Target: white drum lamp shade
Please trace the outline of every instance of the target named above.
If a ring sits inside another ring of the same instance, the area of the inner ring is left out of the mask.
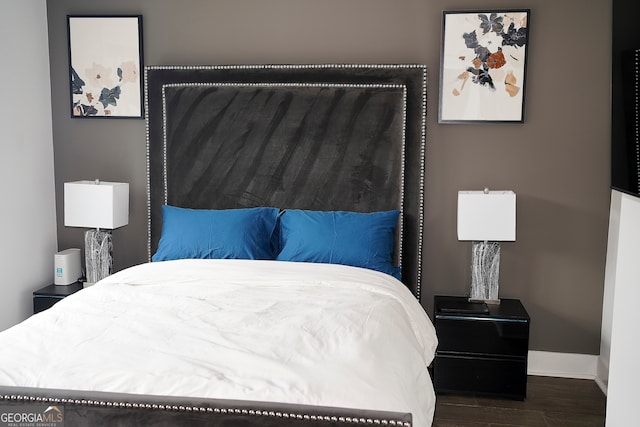
[[[111,274],[112,270],[112,236],[110,231],[104,231],[100,229],[112,230],[128,224],[129,210],[129,183],[92,181],[84,180],[64,183],[64,226],[92,228],[85,232],[85,262],[87,283],[92,284]]]
[[[500,241],[516,241],[516,194],[512,191],[458,191],[458,217],[457,226],[458,240],[465,241],[472,241],[472,254],[470,299],[492,303],[499,303],[498,292],[499,267],[500,259]]]

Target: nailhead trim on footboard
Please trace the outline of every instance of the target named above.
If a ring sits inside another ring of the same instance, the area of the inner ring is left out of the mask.
[[[305,420],[336,422],[347,424],[374,425],[411,427],[412,423],[399,420],[380,418],[365,418],[317,414],[309,414],[258,409],[194,406],[182,405],[160,404],[144,402],[127,402],[100,400],[59,398],[43,396],[11,395],[0,395],[0,400],[9,402],[28,403],[52,403],[65,405],[86,406],[114,408],[135,409],[180,412],[226,414],[231,414]]]

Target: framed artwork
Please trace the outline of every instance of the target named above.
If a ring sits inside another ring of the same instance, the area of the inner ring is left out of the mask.
[[[524,122],[524,108],[529,19],[530,9],[509,10],[447,11],[443,12],[443,30],[441,56],[439,117],[439,123]]]
[[[68,15],[67,20],[69,52],[71,118],[143,118],[142,95],[143,91],[141,74],[143,69],[142,40],[142,16],[74,16]]]

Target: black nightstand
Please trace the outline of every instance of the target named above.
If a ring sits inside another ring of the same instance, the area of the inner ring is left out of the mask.
[[[487,311],[473,310],[484,306],[468,306],[466,297],[435,296],[434,305],[434,322],[439,342],[434,363],[434,386],[437,393],[455,393],[489,395],[524,400],[526,396],[528,343],[530,318],[520,301],[515,299],[502,299],[500,305],[486,305]]]
[[[45,310],[49,308],[62,299],[84,288],[82,282],[77,282],[69,285],[50,285],[37,290],[33,292],[33,310],[35,314]]]

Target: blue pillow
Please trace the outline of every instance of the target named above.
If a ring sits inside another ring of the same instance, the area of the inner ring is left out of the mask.
[[[303,210],[285,210],[279,217],[279,231],[280,250],[276,260],[341,264],[366,268],[386,273],[400,279],[400,268],[393,266],[393,257],[395,234],[399,214],[398,210],[368,213],[347,212],[343,211],[327,212]]]
[[[152,261],[159,261],[196,258],[201,259],[275,259],[271,245],[271,238],[279,212],[278,208],[257,208],[218,210],[202,210],[181,208],[164,205],[162,209],[163,217],[162,232],[157,251],[152,257]]]

